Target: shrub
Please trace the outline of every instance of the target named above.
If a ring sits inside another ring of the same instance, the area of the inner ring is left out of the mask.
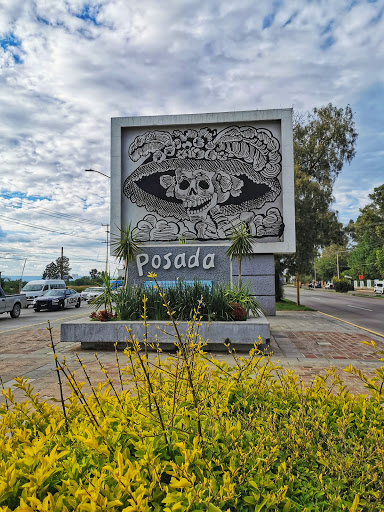
[[[247,283],[237,286],[234,284],[228,286],[225,290],[225,296],[231,304],[238,303],[243,307],[248,317],[250,310],[255,316],[259,316],[259,312],[262,308],[256,299],[251,293],[251,283],[247,282]]]
[[[115,314],[113,312],[106,310],[101,310],[97,311],[93,311],[90,315],[91,319],[103,322],[109,321],[115,318]]]
[[[333,280],[332,280],[334,288],[336,292],[346,293],[350,290],[354,289],[349,280],[345,278],[333,278]]]
[[[382,510],[384,491],[382,483],[382,448],[384,441],[384,415],[382,386],[384,369],[377,370],[375,379],[366,379],[359,370],[347,369],[366,380],[369,396],[352,397],[332,369],[307,388],[290,372],[285,372],[255,349],[245,359],[235,354],[233,366],[207,358],[197,332],[199,314],[198,307],[184,337],[178,331],[173,312],[165,302],[168,317],[176,331],[178,354],[163,360],[159,352],[154,363],[139,351],[139,344],[128,331],[127,366],[119,369],[121,389],[117,390],[104,367],[106,382],[95,387],[87,394],[64,362],[57,362],[60,374],[66,376],[74,392],[63,406],[63,410],[40,399],[24,379],[16,378],[16,387],[23,389],[29,400],[16,405],[10,388],[6,393],[7,404],[1,406],[0,499],[3,511],[55,511],[168,512],[181,510],[218,512],[268,510],[296,511],[345,510]],[[144,300],[144,326],[146,304]]]
[[[189,320],[193,314],[195,306],[202,297],[202,300],[199,312],[202,320],[212,321],[217,320],[221,321],[230,319],[230,311],[229,300],[226,296],[226,289],[219,285],[215,285],[211,288],[207,285],[200,282],[196,281],[191,285],[179,280],[174,286],[163,289],[165,300],[171,304],[176,316],[180,320]],[[146,296],[147,300],[147,315],[150,320],[167,320],[168,316],[162,300],[156,288],[145,287],[141,285],[124,288],[115,296],[115,307],[117,315],[120,320],[141,320],[143,313],[143,297]]]

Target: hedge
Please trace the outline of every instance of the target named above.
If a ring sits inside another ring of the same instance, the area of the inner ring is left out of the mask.
[[[127,332],[126,362],[121,366],[116,352],[119,375],[118,382],[113,382],[104,366],[105,382],[92,384],[80,357],[78,360],[89,388],[87,393],[66,363],[55,356],[60,379],[66,378],[72,389],[72,395],[60,404],[41,400],[26,380],[18,377],[16,387],[24,390],[27,400],[16,404],[10,389],[5,394],[8,401],[0,407],[0,505],[2,511],[151,512],[191,511],[226,512],[277,511],[383,510],[383,463],[384,429],[383,368],[376,370],[376,379],[368,379],[352,366],[348,370],[367,382],[367,395],[351,396],[332,368],[307,387],[291,372],[284,370],[255,349],[246,357],[240,357],[232,349],[233,364],[229,365],[208,357],[198,333],[198,312],[190,323],[188,332],[181,336],[169,310],[178,341],[178,352],[166,358],[159,351],[153,362],[146,356],[148,344],[142,346]]]

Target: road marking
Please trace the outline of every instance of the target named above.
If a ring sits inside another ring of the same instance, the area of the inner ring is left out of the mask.
[[[34,324],[30,324],[15,328],[6,330],[4,331],[0,331],[0,335],[4,333],[6,333],[14,331],[23,329],[27,329],[31,327],[42,325],[44,325],[48,323],[48,319],[47,321],[42,322]],[[74,318],[82,317],[87,315],[87,313],[83,314],[70,316],[71,317],[66,317],[66,319],[70,320]],[[52,323],[57,322],[61,320],[62,322],[62,319],[57,319],[55,320],[49,320]]]
[[[317,312],[324,315],[335,319],[353,326],[366,331],[368,332],[384,338],[384,334],[379,333],[366,328],[352,323],[339,318],[332,315],[327,314],[320,311]]]
[[[371,311],[372,313],[373,310],[365,308],[352,305],[347,305],[348,307],[357,308],[355,309],[360,309],[368,311]]]

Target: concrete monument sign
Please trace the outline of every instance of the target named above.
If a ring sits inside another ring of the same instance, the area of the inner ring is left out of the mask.
[[[156,271],[164,279],[172,279],[186,271],[189,278],[207,279],[219,270],[220,280],[229,282],[234,272],[225,256],[230,229],[244,221],[254,238],[253,250],[255,255],[295,252],[292,122],[292,109],[148,117],[112,118],[111,175],[111,236],[118,236],[118,229],[131,223],[139,239],[144,243],[145,249],[137,260],[136,269],[130,269],[130,276],[143,279],[149,271]]]

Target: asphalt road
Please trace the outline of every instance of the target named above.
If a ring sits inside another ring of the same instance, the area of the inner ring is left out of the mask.
[[[84,300],[79,309],[73,307],[64,309],[63,311],[46,311],[44,310],[36,313],[32,307],[22,309],[21,312],[20,317],[16,319],[11,318],[9,314],[7,313],[0,315],[0,335],[3,333],[9,333],[16,330],[20,330],[28,328],[42,327],[43,325],[47,326],[48,319],[55,326],[59,325],[64,322],[72,320],[74,318],[87,317],[94,308],[91,308]]]
[[[369,295],[365,297],[355,296],[350,293],[346,294],[337,293],[332,290],[308,289],[300,288],[300,303],[304,305],[346,321],[384,335],[384,297]],[[296,288],[284,286],[284,297],[296,302]]]

